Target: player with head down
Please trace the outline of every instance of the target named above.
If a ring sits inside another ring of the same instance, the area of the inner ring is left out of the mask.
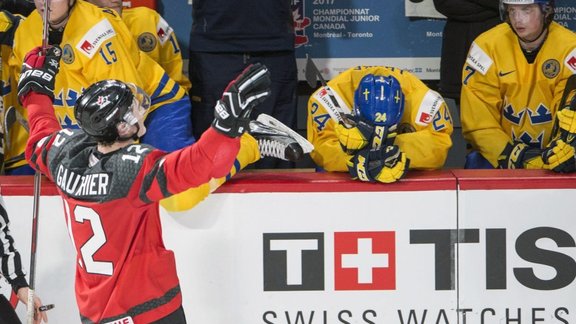
[[[574,99],[574,83],[567,83],[572,75],[576,74],[576,34],[554,21],[555,0],[500,0],[502,23],[477,37],[470,48],[462,77],[463,83],[461,101],[462,128],[464,137],[471,145],[473,150],[467,155],[466,168],[541,169],[548,169],[560,172],[572,172],[576,170],[574,143],[559,137],[554,125],[559,125],[560,133],[576,135],[576,103]]]
[[[173,253],[164,247],[159,216],[159,200],[226,175],[232,167],[240,148],[240,136],[250,128],[249,113],[269,95],[269,71],[262,65],[251,65],[229,84],[215,109],[215,118],[211,127],[196,144],[168,153],[135,141],[147,132],[143,121],[151,101],[143,90],[132,84],[116,80],[104,80],[89,86],[77,100],[73,111],[81,129],[62,129],[55,115],[52,104],[55,74],[58,70],[61,49],[52,46],[45,55],[39,55],[39,49],[33,50],[26,56],[18,86],[19,97],[28,114],[31,132],[26,149],[26,157],[30,165],[54,181],[63,201],[70,234],[77,252],[77,261],[75,293],[83,323],[185,323],[182,299]]]
[[[328,171],[350,172],[352,178],[364,181],[390,183],[398,180],[404,176],[408,169],[438,169],[443,166],[452,142],[450,137],[453,129],[451,117],[442,97],[430,89],[415,76],[408,72],[396,68],[379,66],[369,67],[358,66],[347,70],[328,82],[327,86],[319,89],[311,96],[308,105],[308,139],[316,149],[310,155],[318,166]],[[333,116],[334,105],[341,108],[345,115],[337,122]],[[353,110],[346,108],[353,105]]]

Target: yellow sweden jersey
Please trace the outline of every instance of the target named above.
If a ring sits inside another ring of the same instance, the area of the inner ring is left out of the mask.
[[[0,106],[0,128],[4,138],[3,138],[1,150],[4,151],[5,147],[10,146],[13,141],[26,141],[28,135],[27,130],[28,125],[21,113],[16,110],[14,106],[18,104],[17,97],[17,83],[9,66],[9,60],[12,53],[12,47],[10,46],[16,26],[14,25],[12,19],[4,12],[0,12],[0,29],[2,44],[0,48],[1,54],[1,81],[0,86],[2,92]],[[22,151],[20,156],[7,156],[4,161],[4,165],[9,167],[18,161],[24,164],[23,160],[24,156]],[[19,123],[22,127],[13,127],[14,123]],[[13,17],[17,19],[23,19],[18,15]],[[24,130],[20,133],[16,130]]]
[[[183,64],[181,51],[175,34],[172,28],[156,11],[146,7],[137,7],[122,10],[122,19],[125,23],[137,42],[139,49],[146,53],[155,61],[162,66],[169,76],[187,90],[192,86],[189,80],[183,73]]]
[[[463,72],[463,84],[461,100],[461,114],[464,138],[496,168],[499,155],[510,141],[520,141],[535,147],[542,148],[549,143],[556,113],[567,78],[576,72],[576,34],[554,22],[550,26],[548,35],[533,63],[529,64],[522,51],[517,37],[509,25],[504,22],[479,36],[471,46]]]
[[[136,84],[151,95],[152,103],[151,111],[164,104],[177,101],[186,95],[185,90],[169,77],[160,65],[138,49],[132,35],[115,11],[98,7],[81,0],[77,0],[70,14],[60,45],[63,51],[59,72],[56,78],[54,107],[56,115],[62,126],[66,128],[77,127],[73,114],[73,107],[77,99],[84,89],[95,82],[106,79],[116,79]],[[20,25],[16,32],[14,42],[14,52],[9,62],[14,74],[18,74],[25,55],[33,48],[41,45],[42,29],[42,18],[36,9]],[[24,151],[26,141],[13,140],[5,149],[6,158],[18,156]],[[28,133],[16,122],[13,127],[21,127],[14,131],[20,140],[22,133]],[[17,115],[26,116],[24,109],[17,107]],[[21,165],[26,163],[22,160]]]
[[[331,89],[340,95],[348,107],[352,108],[355,90],[364,75],[370,74],[386,76],[391,75],[398,79],[405,97],[405,110],[399,125],[399,133],[395,142],[411,161],[410,169],[437,169],[443,166],[449,149],[452,144],[450,136],[453,130],[452,120],[445,103],[439,94],[431,90],[415,76],[409,72],[394,68],[376,66],[374,67],[358,67],[347,70],[328,82]],[[347,161],[352,157],[343,151],[334,130],[335,122],[331,119],[326,110],[316,96],[320,91],[316,91],[310,98],[308,105],[308,114],[307,129],[308,139],[316,148],[311,152],[311,156],[317,165],[328,171],[348,171]]]
[[[4,153],[4,167],[9,168],[26,164],[24,157],[24,146],[19,146],[21,150],[14,154],[12,148],[18,143],[25,144],[28,137],[28,124],[25,118],[25,112],[21,109],[16,109],[19,105],[17,97],[17,82],[14,78],[14,73],[11,72],[8,62],[13,49],[6,45],[1,45],[1,74],[2,100],[1,104],[2,110],[0,119],[2,131],[4,137],[2,145]]]

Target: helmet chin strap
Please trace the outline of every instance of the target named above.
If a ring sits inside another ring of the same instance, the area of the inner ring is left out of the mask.
[[[138,123],[132,126],[134,126],[136,127],[136,131],[131,135],[123,137],[119,136],[118,135],[117,141],[125,141],[132,140],[136,141],[140,139],[140,135],[139,137],[138,135],[140,128],[140,127]]]
[[[514,32],[521,41],[525,43],[532,43],[539,39],[547,30],[549,28],[545,26],[542,29],[542,30],[536,37],[531,40],[524,38],[520,37],[514,30]]]
[[[522,37],[519,35],[511,24],[509,20],[508,19],[508,24],[509,24],[511,28],[514,33],[518,38],[518,39],[527,44],[532,43],[539,39],[548,29],[548,24],[546,24],[546,16],[543,16],[542,21],[542,29],[540,33],[534,38],[530,40]]]
[[[69,17],[70,16],[69,11],[68,11],[66,15],[60,19],[56,21],[49,21],[50,28],[56,30],[62,28],[61,24],[65,22]],[[54,27],[54,26],[58,26],[59,27]]]

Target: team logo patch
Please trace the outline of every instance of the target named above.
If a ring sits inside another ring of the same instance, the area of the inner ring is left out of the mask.
[[[544,62],[542,66],[542,72],[545,76],[546,77],[550,79],[554,78],[559,74],[560,68],[560,64],[557,60],[553,59],[549,59]]]
[[[104,19],[98,23],[91,28],[82,38],[76,47],[79,51],[88,57],[92,58],[102,44],[107,40],[111,38],[116,35],[115,30],[107,19]]]
[[[138,46],[141,50],[145,52],[149,52],[153,50],[156,46],[156,43],[157,45],[156,39],[152,33],[146,32],[140,35],[137,40]]]
[[[102,108],[108,106],[106,105],[110,104],[110,100],[109,100],[108,96],[98,96],[97,100],[97,104]]]
[[[158,22],[157,29],[157,35],[161,45],[164,45],[167,40],[169,39],[171,34],[172,34],[173,30],[163,18],[160,18],[160,21]]]
[[[62,59],[64,63],[68,64],[72,64],[75,60],[74,51],[71,46],[70,44],[65,44],[62,50]]]
[[[466,62],[468,64],[483,75],[485,75],[493,63],[493,61],[477,44],[473,42],[469,51]]]
[[[415,121],[416,124],[422,126],[426,126],[432,122],[434,117],[444,102],[443,98],[436,92],[432,90],[429,90],[424,97],[420,105]]]
[[[574,73],[576,73],[576,49],[574,49],[567,57],[564,62],[567,67]]]

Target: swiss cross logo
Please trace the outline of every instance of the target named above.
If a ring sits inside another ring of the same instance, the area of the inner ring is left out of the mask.
[[[394,290],[396,286],[395,231],[383,231],[381,232],[334,232],[334,290]],[[325,290],[325,272],[324,233],[263,233],[263,259],[264,291]]]
[[[395,233],[390,231],[384,232],[338,232],[334,234],[335,289],[336,290],[393,290],[396,288],[395,269]]]

